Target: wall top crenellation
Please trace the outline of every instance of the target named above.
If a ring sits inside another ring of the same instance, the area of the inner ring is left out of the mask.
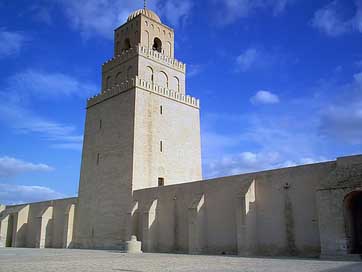
[[[88,99],[87,104],[87,109],[99,103],[112,97],[136,87],[146,91],[148,91],[161,96],[166,97],[172,100],[177,101],[195,108],[199,108],[200,104],[199,99],[165,88],[157,85],[153,83],[142,79],[137,76],[135,78],[126,81],[112,88],[102,92],[97,95],[92,97]]]
[[[167,66],[171,68],[175,69],[184,73],[186,72],[186,64],[173,58],[170,58],[158,52],[140,45],[138,45],[135,47],[123,52],[122,54],[118,55],[111,59],[110,59],[103,64],[103,68],[111,68],[115,65],[119,64],[120,62],[125,61],[137,55],[140,55],[151,59],[159,63]]]

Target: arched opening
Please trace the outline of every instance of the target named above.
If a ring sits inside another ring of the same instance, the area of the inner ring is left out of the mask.
[[[145,72],[145,80],[151,82],[155,81],[154,80],[154,76],[153,69],[149,66],[147,66]]]
[[[157,51],[161,53],[162,51],[162,43],[160,39],[158,38],[156,38],[154,39],[153,50]]]
[[[166,46],[165,52],[166,56],[171,57],[172,56],[171,51],[171,44],[172,43],[168,42],[167,41]]]
[[[133,69],[132,66],[129,66],[127,70],[127,78],[125,79],[130,80],[132,75],[133,70],[132,72]]]
[[[125,39],[123,47],[123,51],[126,51],[130,49],[131,47],[130,39],[128,38],[126,39]]]
[[[146,45],[147,48],[150,48],[149,39],[149,33],[146,29],[145,31],[143,31],[142,37],[142,41],[144,45]]]
[[[122,72],[119,72],[116,76],[116,84],[118,84],[122,83]]]
[[[111,76],[108,76],[106,79],[106,89],[112,88],[111,87]]]
[[[344,212],[345,218],[346,236],[348,241],[348,245],[349,253],[354,254],[362,254],[362,191],[356,191],[347,195],[344,201],[344,207],[345,211]]]
[[[173,77],[171,83],[171,85],[170,89],[174,91],[179,92],[180,90],[180,83],[178,78],[177,77]]]
[[[162,87],[167,88],[168,88],[168,77],[166,73],[161,71],[161,72],[158,73],[157,80],[156,84]]]

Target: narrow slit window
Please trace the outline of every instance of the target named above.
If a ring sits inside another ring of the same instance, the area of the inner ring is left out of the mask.
[[[158,185],[159,187],[164,186],[164,178],[160,177],[158,179]]]
[[[97,157],[97,165],[99,165],[100,159],[100,154],[98,152]]]
[[[102,120],[100,120],[99,123],[99,128],[101,131],[102,127]]]
[[[160,109],[160,114],[163,115],[163,106],[161,104]]]
[[[160,152],[163,152],[163,143],[164,142],[160,141]]]

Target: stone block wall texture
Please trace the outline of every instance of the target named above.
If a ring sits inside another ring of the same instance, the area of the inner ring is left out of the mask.
[[[348,157],[338,158],[333,169],[322,181],[320,187],[317,191],[317,195],[319,210],[319,222],[321,245],[322,250],[321,251],[322,256],[328,256],[345,255],[350,253],[351,245],[346,230],[347,217],[345,207],[345,198],[352,192],[362,192],[362,156],[350,156]]]
[[[135,91],[126,91],[112,98],[95,105],[87,109],[81,170],[79,190],[79,202],[76,209],[75,220],[75,247],[86,248],[118,248],[120,242],[125,240],[126,231],[125,226],[126,214],[131,204],[132,196],[133,154]]]
[[[137,87],[136,91],[135,116],[135,124],[133,168],[133,190],[158,186],[158,178],[164,178],[164,184],[168,185],[199,180],[202,179],[201,160],[201,153],[199,109],[141,89]]]

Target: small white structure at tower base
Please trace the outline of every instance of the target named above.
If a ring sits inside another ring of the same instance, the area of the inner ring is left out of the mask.
[[[128,253],[134,253],[132,254],[142,253],[141,247],[142,245],[143,244],[139,241],[137,241],[137,237],[135,236],[131,236],[131,240],[126,242],[125,247],[125,252]]]

